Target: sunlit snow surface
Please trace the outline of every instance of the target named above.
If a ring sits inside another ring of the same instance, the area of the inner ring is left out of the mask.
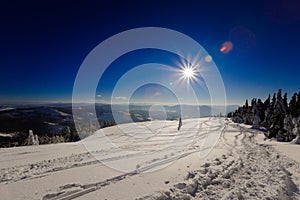
[[[202,118],[198,119],[185,119],[181,128],[178,132],[178,121],[155,121],[124,124],[109,128],[99,130],[93,135],[83,140],[83,142],[89,152],[98,160],[104,164],[114,169],[125,172],[139,171],[139,172],[156,170],[166,166],[181,157],[194,152],[199,151],[199,158],[204,158],[212,149],[217,142],[221,133],[224,122],[224,119],[216,118]]]
[[[139,199],[143,200],[158,199],[167,194],[182,200],[193,191],[194,199],[238,199],[242,194],[245,199],[263,199],[268,196],[272,199],[294,199],[289,197],[298,195],[298,189],[300,184],[299,145],[280,143],[270,140],[264,140],[264,134],[258,130],[253,129],[246,125],[239,125],[223,118],[202,118],[198,119],[183,119],[183,125],[178,132],[178,121],[155,121],[139,123],[124,124],[103,129],[79,142],[9,148],[0,149],[0,199],[42,199],[47,200],[80,199]],[[86,150],[83,144],[88,145],[92,151],[92,155]],[[197,190],[188,190],[196,184],[198,188]],[[247,190],[241,190],[241,186],[247,186]],[[217,137],[221,131],[221,137]]]

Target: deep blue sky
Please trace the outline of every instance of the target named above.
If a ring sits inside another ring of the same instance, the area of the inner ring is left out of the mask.
[[[152,26],[174,29],[191,37],[201,44],[209,53],[218,67],[225,85],[229,104],[241,104],[247,98],[258,97],[263,98],[281,88],[290,95],[295,92],[300,90],[300,11],[300,2],[296,0],[286,1],[282,0],[278,1],[185,1],[128,1],[120,2],[101,1],[76,3],[64,1],[16,1],[8,3],[1,3],[0,10],[0,81],[0,101],[7,103],[17,103],[53,101],[71,101],[72,88],[78,70],[82,62],[89,52],[102,41],[115,34],[132,28]],[[233,43],[233,50],[226,54],[220,53],[220,46],[227,40]],[[116,78],[121,70],[116,65],[110,76],[116,71]],[[152,59],[163,59],[159,53]],[[140,56],[137,63],[142,63],[144,57]],[[109,86],[111,79],[104,79]],[[123,69],[125,73],[130,67]],[[128,63],[132,63],[128,57]]]

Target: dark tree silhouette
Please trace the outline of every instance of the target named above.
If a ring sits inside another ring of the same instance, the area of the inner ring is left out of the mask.
[[[250,125],[255,128],[265,127],[269,132],[265,134],[269,138],[274,137],[282,141],[290,141],[298,135],[300,135],[300,129],[297,127],[300,127],[300,92],[294,94],[291,98],[288,104],[288,95],[289,94],[285,93],[282,98],[282,91],[280,88],[276,94],[275,92],[271,101],[271,95],[269,94],[267,99],[264,102],[260,99],[252,98],[250,107],[248,104],[248,100],[246,100],[245,104],[237,109],[237,110],[228,114],[228,115],[234,122],[239,123],[244,123]]]

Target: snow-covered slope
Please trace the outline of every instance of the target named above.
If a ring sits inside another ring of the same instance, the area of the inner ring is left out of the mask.
[[[20,147],[16,148],[0,149],[0,199],[43,199],[47,200],[62,199],[152,199],[206,199],[210,198],[221,199],[241,198],[248,199],[263,199],[267,197],[271,199],[285,199],[296,194],[300,179],[298,163],[291,159],[290,150],[283,153],[271,142],[263,140],[263,134],[247,127],[242,127],[219,118],[202,118],[196,119],[184,120],[182,128],[177,132],[178,122],[167,122],[157,121],[129,124],[106,128],[79,142],[62,144]],[[283,149],[291,148],[295,149],[300,147],[296,145],[286,145]],[[221,133],[219,140],[213,140],[217,136]]]

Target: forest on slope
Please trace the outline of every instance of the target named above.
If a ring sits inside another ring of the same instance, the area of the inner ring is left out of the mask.
[[[247,99],[244,105],[240,107],[235,111],[228,114],[228,117],[232,119],[235,123],[242,123],[250,125],[254,128],[263,129],[265,128],[267,131],[265,135],[269,138],[275,138],[279,141],[290,141],[300,135],[300,92],[294,93],[288,103],[288,96],[286,92],[282,97],[282,91],[280,88],[276,94],[275,92],[271,100],[271,94],[264,102],[260,99],[253,98],[251,101],[250,106]]]

